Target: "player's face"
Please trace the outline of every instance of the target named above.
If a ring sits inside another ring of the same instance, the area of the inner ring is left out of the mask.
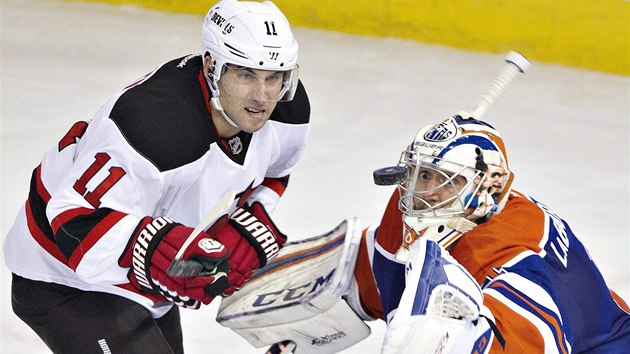
[[[460,175],[452,178],[446,172],[422,166],[419,168],[415,183],[414,203],[414,209],[419,210],[424,210],[430,208],[437,209],[449,206],[458,195],[461,190],[466,184],[466,179]]]
[[[275,71],[259,70],[247,68],[228,66],[226,71],[222,74],[218,84],[220,92],[220,102],[225,112],[241,130],[250,133],[257,131],[262,128],[269,118],[277,103],[283,86],[284,73],[280,71]]]
[[[505,180],[507,176],[507,173],[503,167],[499,166],[488,165],[487,175],[486,180],[483,184],[483,188],[487,189],[488,187],[492,187],[495,193],[500,192],[503,187]]]

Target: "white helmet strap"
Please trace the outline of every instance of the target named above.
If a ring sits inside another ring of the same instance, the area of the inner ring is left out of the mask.
[[[219,97],[212,97],[210,100],[212,107],[213,107],[220,112],[225,120],[232,126],[236,128],[240,128],[225,112],[220,102]]]
[[[222,115],[225,120],[232,126],[240,129],[236,124],[225,112],[220,102],[219,97],[219,91],[214,82],[213,73],[216,67],[212,62],[212,55],[208,52],[206,52],[203,57],[204,69],[203,68],[205,78],[208,85],[210,89],[212,97],[210,98],[210,102],[213,108],[219,111]],[[208,63],[208,68],[206,71],[206,63]]]

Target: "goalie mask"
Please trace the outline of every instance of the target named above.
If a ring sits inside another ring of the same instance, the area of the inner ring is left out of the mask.
[[[427,126],[419,131],[411,145],[402,153],[399,166],[404,168],[405,176],[397,181],[400,196],[399,207],[403,214],[404,234],[403,248],[407,249],[417,238],[424,235],[447,248],[466,232],[501,210],[507,201],[512,179],[508,166],[504,144],[498,132],[487,123],[471,118],[463,119],[459,114],[436,125]]]
[[[222,75],[228,67],[234,69],[251,69],[264,70],[282,73],[282,85],[269,100],[286,101],[293,99],[297,85],[299,67],[297,63],[298,53],[298,44],[294,37],[289,24],[286,18],[276,5],[269,1],[259,2],[228,0],[218,2],[207,14],[202,29],[202,54],[208,53],[213,57],[208,82],[213,98],[219,98],[223,90],[227,95],[229,88],[221,87],[220,81]]]

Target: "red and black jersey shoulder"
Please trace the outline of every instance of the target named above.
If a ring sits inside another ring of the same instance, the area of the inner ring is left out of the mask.
[[[127,89],[114,104],[110,116],[126,139],[133,148],[150,161],[161,171],[171,170],[197,160],[205,154],[213,142],[219,142],[207,101],[208,90],[206,82],[201,75],[202,63],[201,56],[196,55],[176,59],[163,65],[147,77]],[[293,101],[278,103],[270,119],[289,124],[307,124],[310,118],[310,104],[304,86],[299,82]],[[231,156],[236,162],[241,163],[245,155]],[[244,146],[251,140],[251,136],[242,136]],[[242,150],[247,151],[247,145]]]
[[[200,56],[188,56],[165,63],[152,74],[127,89],[119,98],[113,106],[110,116],[132,147],[148,159],[161,171],[170,170],[197,160],[207,152],[211,143],[217,140],[216,131],[205,103],[199,79],[202,62]]]
[[[298,85],[293,100],[284,102],[279,102],[271,115],[270,119],[284,123],[293,124],[307,124],[310,120],[310,113],[311,111],[309,98],[302,82],[298,80]]]

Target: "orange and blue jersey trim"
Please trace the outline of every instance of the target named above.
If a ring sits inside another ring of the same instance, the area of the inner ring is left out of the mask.
[[[487,287],[496,291],[511,301],[535,316],[548,326],[553,335],[558,349],[560,353],[566,354],[570,353],[564,334],[565,332],[563,328],[562,320],[556,312],[546,308],[528,296],[518,290],[506,282],[501,280],[496,280]]]

